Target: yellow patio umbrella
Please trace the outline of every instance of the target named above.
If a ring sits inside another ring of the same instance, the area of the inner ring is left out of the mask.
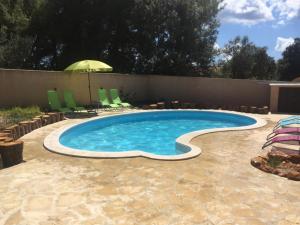
[[[114,69],[112,67],[103,62],[95,60],[83,60],[74,63],[67,67],[64,71],[69,72],[87,72],[88,74],[89,87],[89,91],[90,103],[92,102],[91,96],[90,79],[90,72],[110,72]]]

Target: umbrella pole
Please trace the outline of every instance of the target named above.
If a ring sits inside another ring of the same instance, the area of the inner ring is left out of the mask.
[[[89,94],[90,102],[90,106],[92,103],[91,92],[90,79],[90,74],[88,71],[88,77],[89,87],[88,85],[89,89]]]

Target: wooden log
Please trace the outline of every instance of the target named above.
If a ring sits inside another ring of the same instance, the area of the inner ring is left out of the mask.
[[[196,108],[196,104],[194,103],[188,103],[191,105],[189,105],[191,109],[195,109]]]
[[[229,107],[225,105],[223,106],[218,107],[218,109],[223,110],[230,110],[227,108]]]
[[[263,106],[265,107],[261,107],[257,109],[257,113],[262,114],[268,114],[269,110],[268,106]]]
[[[19,140],[12,142],[1,142],[0,145],[0,152],[3,164],[4,169],[5,168],[16,165],[22,162],[23,162],[23,141]]]
[[[172,107],[172,103],[170,102],[165,102],[165,108],[167,109],[171,109]]]
[[[55,112],[51,113],[48,113],[48,114],[50,117],[50,123],[56,123],[58,120],[57,113]]]
[[[16,139],[20,138],[19,137],[19,126],[17,125],[13,125],[11,126],[6,128],[5,130],[10,132],[11,133],[13,138]]]
[[[55,115],[56,122],[59,122],[60,120],[60,116],[59,112],[56,112]]]
[[[222,109],[221,106],[215,105],[211,105],[210,104],[209,109]]]
[[[20,132],[20,137],[24,136],[26,134],[25,127],[24,126],[19,124]]]
[[[257,107],[256,106],[252,106],[250,107],[249,108],[249,113],[256,113],[257,111]]]
[[[248,107],[246,106],[240,106],[240,112],[247,112],[248,111]]]
[[[268,106],[264,106],[263,109],[263,114],[268,114],[269,112],[269,107]]]
[[[19,125],[24,127],[24,130],[25,134],[32,132],[31,131],[31,126],[30,121],[21,121],[23,122],[19,122]]]
[[[35,121],[35,124],[37,128],[43,127],[42,126],[42,121],[40,117],[37,117],[33,118],[33,121]]]
[[[203,105],[200,103],[196,103],[195,108],[200,109],[206,108],[203,106],[205,105]]]
[[[48,113],[48,114],[50,117],[50,124],[55,123],[56,122],[56,118],[55,114],[51,113]]]
[[[16,135],[15,139],[18,139],[20,136],[20,126],[18,124],[14,124],[16,125],[12,125],[14,126],[14,130]]]
[[[31,130],[32,131],[36,129],[37,129],[35,121],[31,120],[33,121],[29,121],[29,123]]]
[[[239,106],[233,106],[233,111],[239,111]]]
[[[149,107],[151,109],[157,109],[157,104],[150,104]]]
[[[142,109],[146,110],[150,109],[149,106],[150,105],[144,105],[143,104]]]
[[[186,109],[192,108],[191,107],[190,103],[186,102],[185,102],[181,104],[181,108]]]
[[[62,112],[58,112],[59,116],[59,121],[61,121],[65,119],[64,113]]]
[[[42,118],[42,124],[43,126],[47,125],[51,123],[51,120],[49,115],[43,115]]]
[[[176,100],[175,101],[171,101],[171,104],[173,109],[177,109],[180,108],[180,102]]]
[[[229,105],[228,108],[229,111],[235,111],[235,106],[231,105]]]
[[[10,137],[12,136],[8,133],[1,132],[0,135],[0,137]]]
[[[165,107],[165,103],[163,102],[158,102],[157,104],[157,108],[160,109],[164,109]]]
[[[6,133],[12,138],[14,138],[14,135],[12,130],[5,129],[1,132]]]
[[[14,141],[14,139],[10,137],[0,137],[0,143],[5,143]]]
[[[4,142],[8,137],[0,137],[0,142]]]

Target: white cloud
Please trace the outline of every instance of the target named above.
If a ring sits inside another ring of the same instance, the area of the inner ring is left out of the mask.
[[[224,8],[220,13],[220,18],[222,22],[229,23],[236,23],[250,26],[253,25],[264,22],[273,21],[277,24],[284,25],[288,21],[295,18],[300,15],[300,0],[238,0],[224,0],[223,4]]]
[[[296,17],[300,14],[300,1],[298,0],[269,0],[270,4],[270,8],[276,13],[278,13],[278,18],[283,21],[290,20]]]
[[[294,39],[290,37],[289,38],[277,37],[276,46],[275,45],[275,50],[279,52],[283,52],[286,48],[294,43]]]
[[[219,47],[218,43],[214,43],[214,44],[213,48],[217,50],[221,49],[220,48],[220,45]]]

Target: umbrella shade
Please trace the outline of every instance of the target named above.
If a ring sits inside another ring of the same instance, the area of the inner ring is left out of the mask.
[[[76,62],[72,64],[65,69],[65,71],[74,72],[108,72],[112,71],[112,67],[102,62],[94,60],[84,60],[82,61]]]
[[[112,71],[112,67],[102,62],[94,60],[82,60],[84,61],[79,61],[74,63],[67,67],[64,71],[69,72],[88,72],[89,91],[90,105],[92,102],[91,90],[90,83],[90,72],[108,72]]]

